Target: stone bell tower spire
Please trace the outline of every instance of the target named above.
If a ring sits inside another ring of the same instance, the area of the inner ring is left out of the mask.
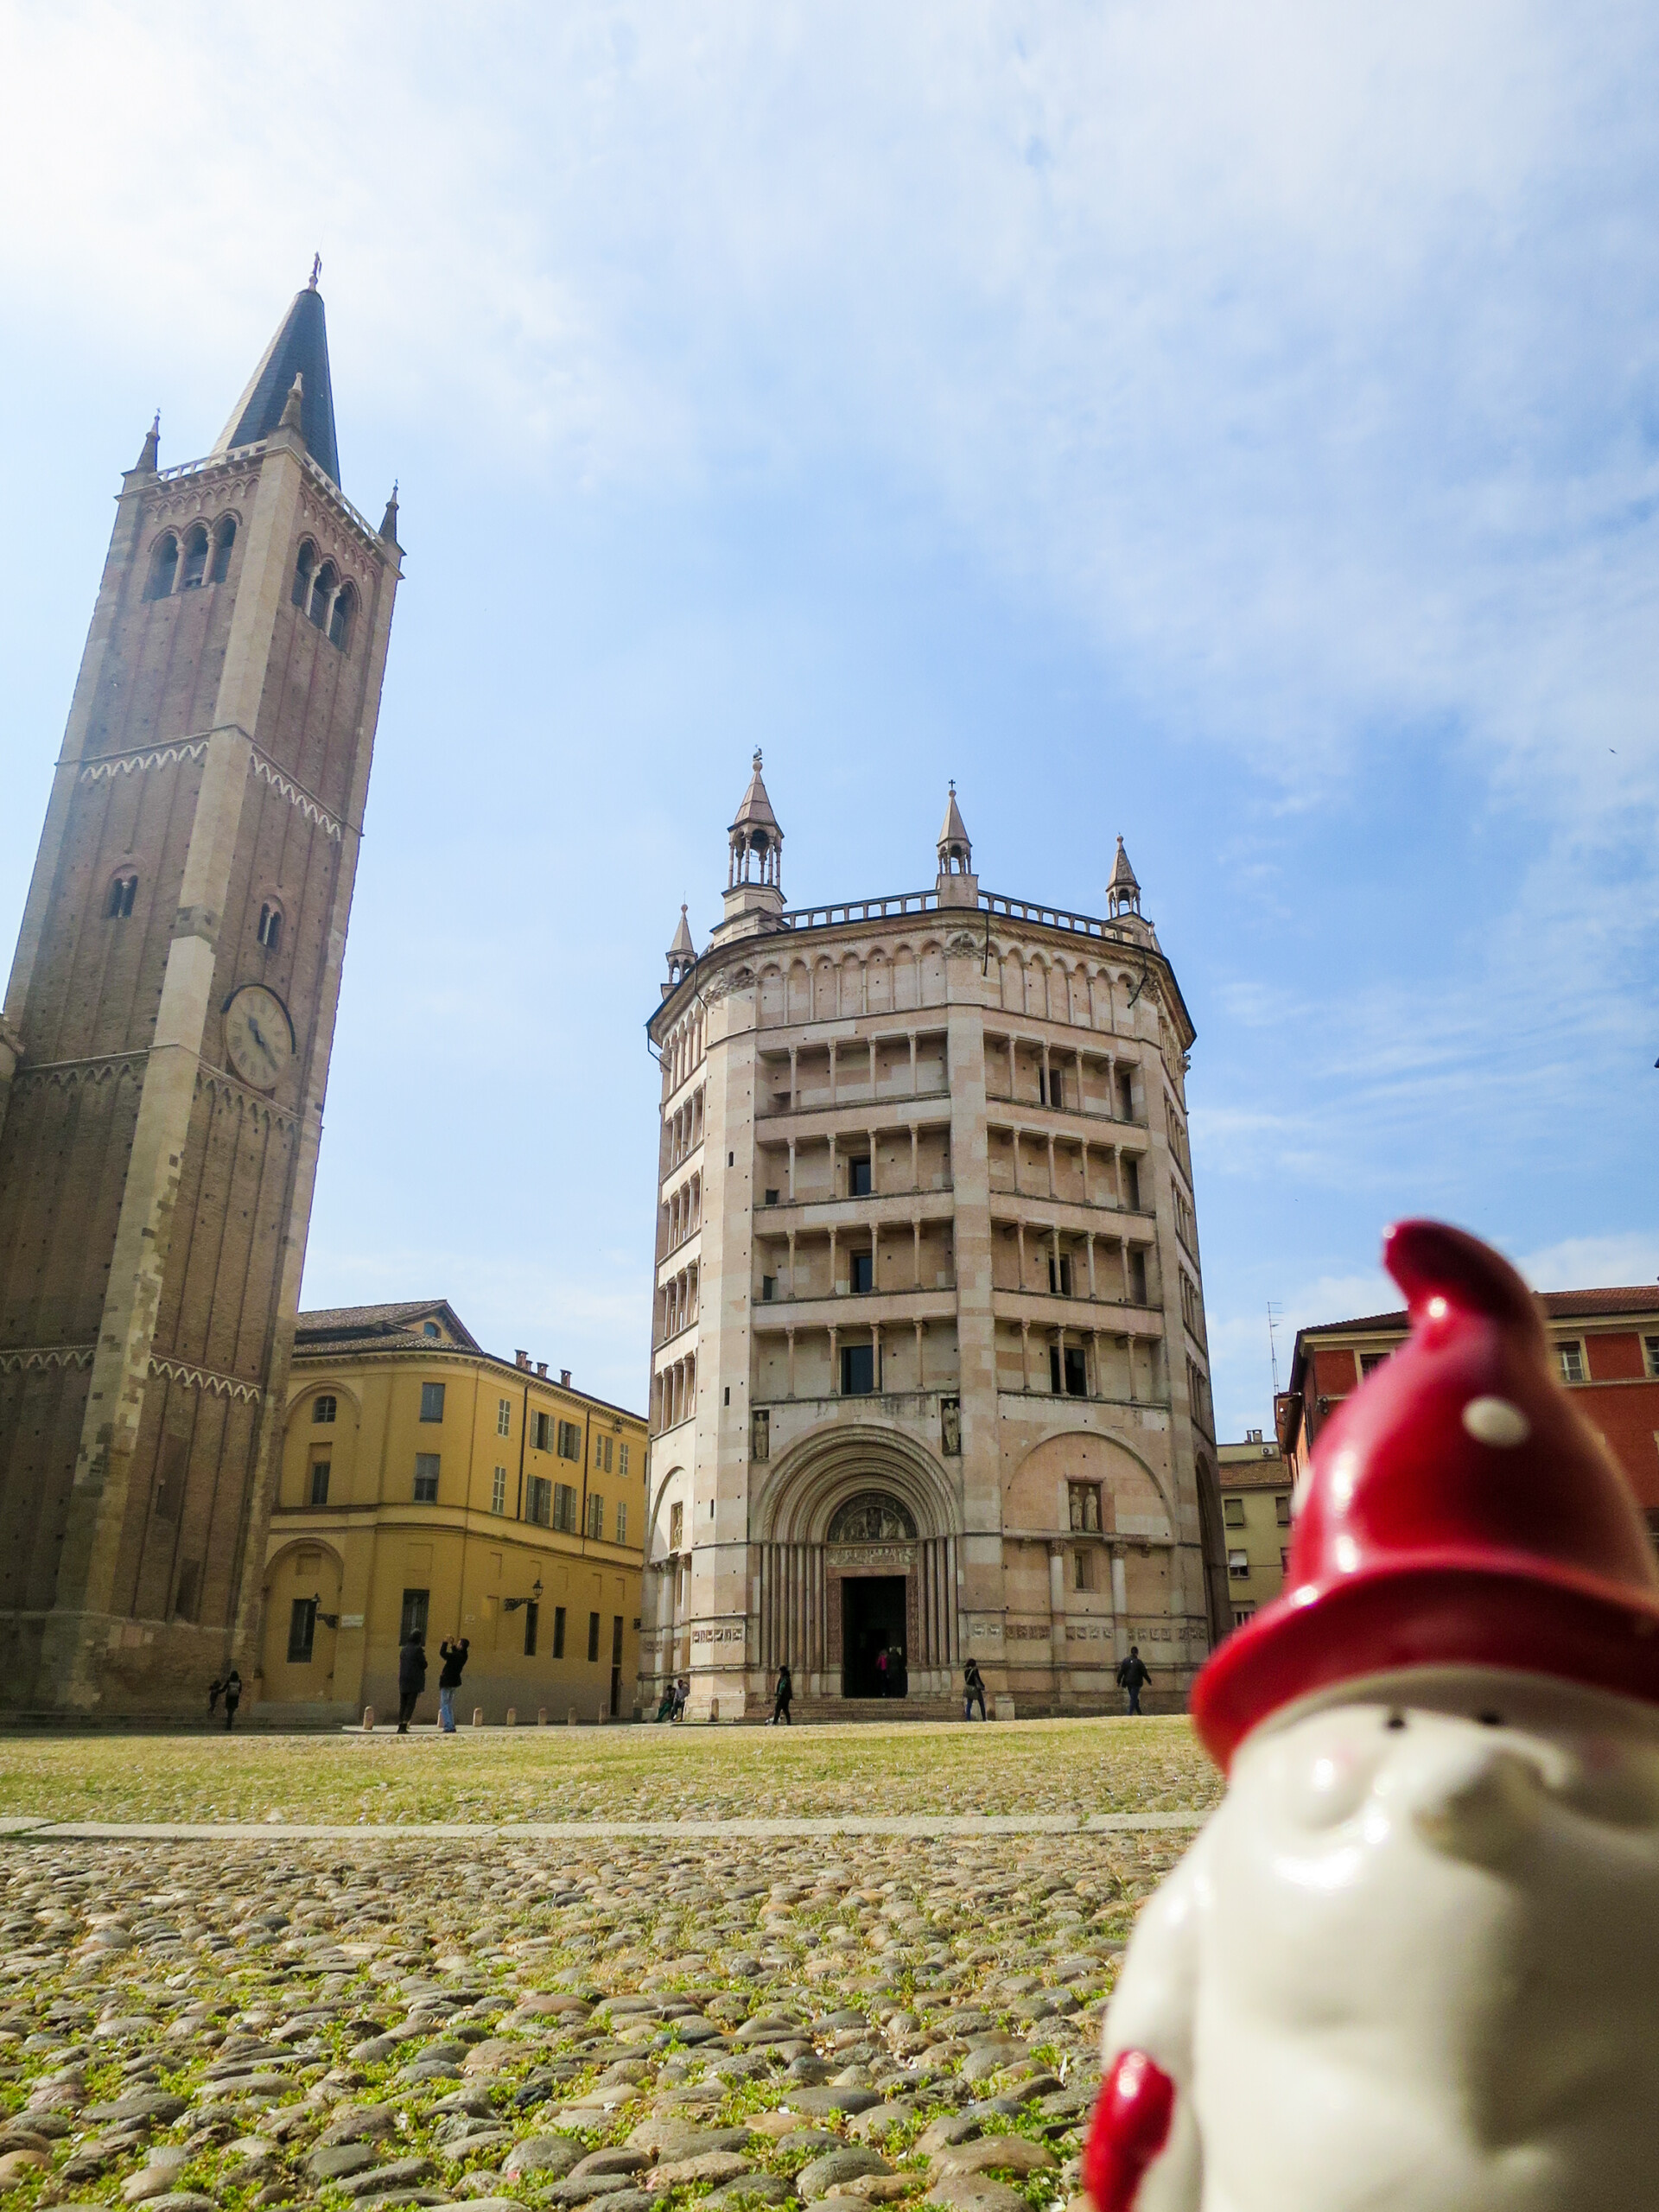
[[[667,954],[667,979],[663,987],[663,994],[666,997],[696,966],[697,956],[689,927],[687,905],[682,904],[678,925]]]
[[[1141,909],[1141,889],[1126,852],[1122,835],[1116,837],[1116,853],[1107,889],[1109,915],[1114,918],[1132,914],[1139,916]]]
[[[956,798],[954,779],[950,783],[946,812],[937,842],[938,869],[937,888],[940,906],[976,906],[978,894],[977,877],[972,873],[971,844]]]
[[[758,747],[753,757],[753,776],[729,830],[728,884],[724,894],[724,917],[720,934],[743,934],[766,928],[785,910],[780,878],[782,833],[761,777],[762,755]]]

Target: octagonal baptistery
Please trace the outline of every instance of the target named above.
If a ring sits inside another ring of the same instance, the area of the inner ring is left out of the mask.
[[[661,1131],[651,1408],[653,1439],[641,1645],[641,1707],[654,1712],[670,1680],[689,1676],[692,1718],[769,1713],[779,1666],[791,1667],[798,1717],[959,1713],[963,1663],[976,1660],[998,1714],[1119,1710],[1114,1671],[1133,1643],[1152,1669],[1149,1709],[1180,1709],[1192,1675],[1230,1616],[1183,1082],[1194,1029],[1119,839],[1103,919],[981,892],[952,786],[933,889],[826,907],[785,908],[779,830],[757,756],[731,835],[724,917],[699,955],[683,911],[650,1036],[662,1063]]]

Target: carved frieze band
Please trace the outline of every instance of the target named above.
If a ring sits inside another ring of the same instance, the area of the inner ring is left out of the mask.
[[[96,1348],[94,1344],[62,1346],[21,1347],[0,1350],[0,1373],[43,1371],[56,1368],[91,1369]]]
[[[151,1355],[148,1363],[150,1376],[175,1381],[213,1395],[257,1405],[263,1402],[264,1393],[260,1385],[172,1358]]]
[[[20,1068],[14,1080],[17,1092],[47,1085],[68,1087],[82,1084],[99,1084],[128,1071],[142,1084],[147,1054],[140,1050],[99,1058],[75,1058]]]
[[[105,779],[201,760],[207,753],[209,739],[205,735],[87,761],[79,770],[79,781],[89,785]],[[342,841],[343,825],[316,797],[285,773],[257,747],[251,747],[250,756],[251,772],[267,783],[336,842]]]
[[[213,1096],[239,1105],[257,1122],[291,1135],[301,1127],[301,1116],[275,1106],[269,1099],[243,1084],[224,1071],[202,1069],[197,1076],[197,1088]]]

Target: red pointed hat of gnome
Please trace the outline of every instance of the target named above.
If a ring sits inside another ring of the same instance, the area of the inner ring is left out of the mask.
[[[1620,1470],[1554,1376],[1539,1307],[1520,1275],[1495,1252],[1465,1232],[1436,1222],[1405,1221],[1386,1235],[1383,1261],[1407,1296],[1412,1332],[1398,1351],[1363,1382],[1322,1430],[1294,1529],[1284,1592],[1220,1644],[1195,1681],[1191,1708],[1200,1738],[1224,1769],[1249,1731],[1289,1702],[1350,1680],[1404,1669],[1470,1665],[1534,1672],[1659,1703],[1659,1571],[1641,1514]]]

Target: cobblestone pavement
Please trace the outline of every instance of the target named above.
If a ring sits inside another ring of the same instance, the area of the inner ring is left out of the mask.
[[[0,1845],[5,1950],[0,1960],[0,2186],[11,2212],[38,2204],[142,2204],[156,2212],[313,2202],[332,2212],[461,2202],[475,2212],[594,2204],[602,2212],[842,2200],[843,2212],[907,2197],[971,2212],[1026,2212],[1074,2196],[1081,2131],[1097,2082],[1101,2009],[1135,1911],[1189,1839],[1156,1832],[964,1836],[796,1836],[531,1840],[361,1835],[335,1842],[11,1840]]]

